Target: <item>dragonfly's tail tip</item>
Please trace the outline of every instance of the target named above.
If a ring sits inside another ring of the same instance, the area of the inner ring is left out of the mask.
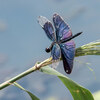
[[[84,32],[82,31],[78,33],[80,33],[80,34]]]
[[[77,34],[79,35],[83,33],[84,32],[82,31]]]

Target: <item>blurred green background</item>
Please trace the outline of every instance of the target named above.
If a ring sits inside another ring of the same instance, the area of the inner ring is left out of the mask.
[[[47,17],[51,22],[52,20],[52,16],[55,12],[62,16],[64,19],[70,26],[74,35],[76,33],[82,31],[83,31],[83,34],[76,38],[74,40],[76,44],[76,48],[84,44],[91,42],[95,40],[100,39],[100,1],[94,0],[96,1],[86,0],[88,1],[78,0],[25,0],[0,0],[0,83],[1,83],[10,78],[24,71],[32,66],[37,62],[35,61],[42,61],[47,58],[51,56],[45,52],[45,48],[49,46],[51,42],[46,36],[45,33],[40,26],[37,21],[38,16],[42,15],[43,16]],[[58,78],[54,76],[46,75],[37,71],[18,81],[23,87],[29,90],[37,96],[43,100],[72,100],[72,97],[68,90],[67,92],[65,86],[62,84]],[[83,56],[85,57],[81,57],[75,58],[74,65],[74,67],[71,75],[68,75],[64,72],[62,62],[60,62],[59,67],[58,65],[57,70],[69,77],[76,82],[80,84],[91,91],[92,93],[96,92],[100,90],[100,77],[99,79],[100,73],[100,57],[98,56]],[[30,99],[28,95],[24,92],[17,88],[12,86],[10,86],[0,91],[0,100],[28,100]],[[88,65],[85,63],[90,63],[90,67],[94,70],[94,74],[88,69]]]

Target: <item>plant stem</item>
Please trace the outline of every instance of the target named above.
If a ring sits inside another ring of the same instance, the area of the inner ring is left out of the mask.
[[[40,69],[42,67],[48,65],[52,63],[52,58],[49,58],[47,59],[42,62],[38,64],[36,64],[32,67],[29,69],[14,77],[9,80],[5,81],[4,83],[0,84],[0,90],[12,84],[16,81],[29,74],[35,71]]]

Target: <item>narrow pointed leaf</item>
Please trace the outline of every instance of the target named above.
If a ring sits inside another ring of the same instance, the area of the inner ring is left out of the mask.
[[[91,42],[80,47],[76,49],[75,54],[76,57],[79,56],[92,55],[100,55],[100,40],[96,40],[96,41]]]
[[[40,100],[40,99],[30,92],[22,87],[22,86],[15,82],[14,81],[13,85],[21,89],[22,90],[23,90],[28,93],[29,97],[30,95],[31,100]]]

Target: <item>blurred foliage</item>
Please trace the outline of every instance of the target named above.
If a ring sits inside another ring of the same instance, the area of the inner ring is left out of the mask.
[[[100,100],[100,91],[98,91],[94,93],[93,94],[95,100]]]

